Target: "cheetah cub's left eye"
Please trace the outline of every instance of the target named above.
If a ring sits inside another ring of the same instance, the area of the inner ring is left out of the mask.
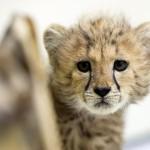
[[[114,65],[114,69],[120,72],[126,70],[128,66],[128,62],[124,60],[115,60]]]
[[[81,61],[77,63],[77,66],[78,70],[85,73],[91,70],[91,66],[89,61]]]

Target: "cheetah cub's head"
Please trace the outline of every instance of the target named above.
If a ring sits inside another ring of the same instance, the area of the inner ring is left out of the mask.
[[[71,107],[77,110],[88,110],[89,112],[103,115],[113,113],[126,106],[130,103],[134,103],[148,93],[148,87],[150,80],[150,23],[145,23],[136,28],[130,26],[125,19],[116,19],[109,17],[101,17],[95,19],[83,20],[77,24],[69,28],[66,28],[59,25],[52,25],[45,31],[44,38],[45,46],[49,54],[52,68],[51,79],[51,85],[55,98],[68,107]]]

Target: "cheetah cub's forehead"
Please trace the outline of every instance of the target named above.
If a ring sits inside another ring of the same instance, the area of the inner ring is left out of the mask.
[[[126,32],[130,30],[130,26],[124,17],[113,18],[109,17],[102,17],[100,18],[88,19],[79,21],[78,27],[80,31],[84,36],[85,34],[85,38],[88,40],[99,42],[101,42],[101,44],[115,44],[117,38],[124,34]]]
[[[131,34],[131,28],[130,26],[124,17],[113,18],[109,17],[101,17],[99,18],[89,19],[83,20],[85,19],[81,19],[77,25],[71,28],[72,32],[75,33],[77,32],[81,34],[76,35],[76,38],[82,38],[85,40],[84,47],[87,51],[91,60],[101,59],[101,58],[97,56],[101,55],[102,57],[102,55],[107,57],[108,60],[109,58],[109,53],[111,58],[112,56],[118,54],[115,52],[119,50],[119,45],[126,41],[128,43],[125,45],[129,46],[129,42],[130,40],[130,45],[133,45],[134,41],[133,43],[131,42],[134,38],[133,39],[133,34]]]

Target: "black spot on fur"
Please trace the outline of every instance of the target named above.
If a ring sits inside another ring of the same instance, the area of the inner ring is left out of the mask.
[[[79,125],[82,136],[86,137],[87,138],[92,138],[92,136],[90,132],[85,128],[81,122],[80,121]]]
[[[116,40],[113,39],[111,42],[112,45],[115,45],[116,44]]]
[[[83,145],[79,145],[78,149],[79,147],[79,150],[85,150],[84,146]]]
[[[75,149],[75,145],[73,144],[75,144],[73,138],[72,138],[70,142],[71,142],[70,145],[71,149],[69,150],[74,150]]]
[[[102,146],[95,146],[95,150],[104,150],[104,147]]]
[[[85,29],[83,29],[79,26],[80,31],[84,38],[87,44],[86,47],[88,51],[92,46],[93,48],[94,42],[94,40],[90,37],[86,31],[83,30]]]
[[[122,30],[117,34],[120,36],[122,36],[123,35],[123,31]]]
[[[68,128],[66,132],[66,136],[70,134],[72,130],[72,128]]]

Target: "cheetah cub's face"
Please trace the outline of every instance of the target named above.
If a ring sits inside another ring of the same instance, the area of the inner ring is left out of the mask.
[[[54,95],[56,99],[66,104],[67,107],[71,107],[77,110],[88,110],[89,112],[103,115],[115,112],[120,109],[121,109],[130,103],[135,103],[140,98],[147,94],[150,77],[150,58],[149,54],[150,46],[150,23],[146,23],[134,29],[123,19],[114,19],[107,17],[102,17],[97,19],[82,21],[76,25],[68,29],[58,25],[53,25],[47,29],[44,35],[45,46],[48,51],[52,68],[51,79],[51,84]]]

